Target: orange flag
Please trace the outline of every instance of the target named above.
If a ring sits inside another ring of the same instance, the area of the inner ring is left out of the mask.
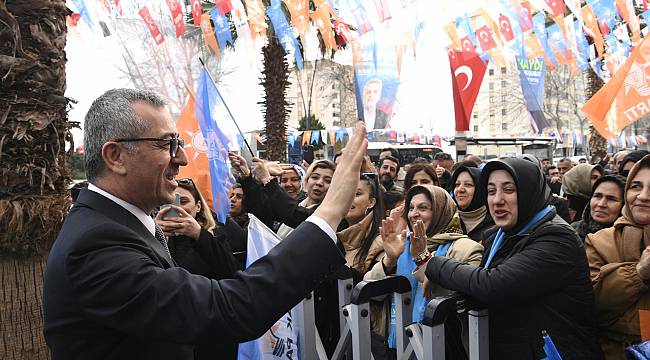
[[[598,26],[597,19],[595,14],[592,8],[586,3],[582,8],[582,16],[587,30],[586,33],[593,38],[598,54],[598,58],[601,58],[604,50],[604,40]]]
[[[649,77],[646,68],[650,66],[650,44],[645,37],[641,43],[607,83],[583,106],[582,110],[591,121],[596,130],[606,139],[610,139],[619,134],[622,129],[644,115],[650,113],[650,90]]]
[[[203,138],[195,112],[195,96],[194,92],[190,90],[190,96],[177,121],[177,127],[180,137],[184,140],[185,144],[184,148],[188,158],[188,165],[180,168],[178,178],[191,178],[196,186],[200,191],[210,208],[213,208],[212,200],[210,171],[207,154],[208,148]],[[206,22],[204,18],[202,23]]]
[[[212,51],[215,54],[219,57],[221,57],[221,53],[218,46],[216,36],[215,38],[215,33],[210,21],[210,16],[208,12],[202,14],[201,19],[202,19],[200,25],[204,38],[205,42]]]

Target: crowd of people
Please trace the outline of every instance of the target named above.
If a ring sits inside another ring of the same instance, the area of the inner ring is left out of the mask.
[[[44,294],[46,338],[56,358],[88,358],[74,354],[104,354],[95,358],[118,358],[137,347],[143,358],[209,358],[236,359],[238,343],[256,337],[310,291],[315,290],[316,324],[326,352],[331,355],[340,336],[335,276],[341,271],[351,271],[355,283],[397,274],[409,278],[415,298],[428,299],[458,291],[471,304],[489,310],[490,359],[540,359],[546,357],[542,332],[549,334],[563,359],[625,359],[626,348],[642,342],[639,310],[650,310],[650,156],[647,151],[619,152],[598,163],[573,163],[568,157],[557,162],[528,155],[485,162],[473,154],[456,163],[450,154],[438,153],[435,158],[403,163],[397,149],[383,149],[376,164],[366,154],[365,127],[360,122],[347,148],[333,160],[315,160],[307,167],[255,159],[250,164],[234,151],[228,155],[237,183],[230,191],[230,214],[225,224],[219,224],[192,179],[173,179],[187,159],[177,133],[159,98],[147,92],[115,90],[95,101],[86,119],[88,188],[81,190],[48,261]],[[375,360],[394,357],[394,324],[391,320],[391,297],[371,302],[372,350]],[[248,213],[254,215],[284,239],[269,255],[252,264],[246,263]],[[467,359],[467,319],[460,315],[446,319],[448,359]],[[132,115],[121,120],[150,123],[128,127],[114,119],[116,106]],[[108,337],[101,347],[78,335],[81,329],[91,335]],[[422,319],[423,304],[415,301],[414,320]],[[181,206],[157,207],[173,199],[178,192]],[[132,185],[153,188],[151,196]]]

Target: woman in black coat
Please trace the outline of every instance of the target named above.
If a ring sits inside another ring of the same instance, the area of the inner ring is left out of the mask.
[[[481,170],[475,167],[469,167],[462,164],[453,172],[451,184],[455,201],[458,207],[458,213],[461,220],[461,226],[464,233],[474,241],[481,242],[495,231],[496,227],[487,209],[485,193],[484,189],[480,187]]]
[[[173,208],[164,208],[156,215],[156,222],[168,238],[168,244],[169,250],[176,264],[194,274],[200,275],[217,280],[229,278],[241,267],[233,255],[228,239],[228,231],[222,226],[218,226],[214,220],[207,204],[191,179],[178,179],[178,187],[176,191],[180,196],[180,206],[173,206],[180,216],[171,218],[165,215]],[[194,359],[237,359],[237,344],[231,343],[220,343],[215,339],[207,339],[196,346]]]
[[[486,190],[489,211],[499,229],[495,234],[484,241],[485,255],[479,267],[463,264],[447,257],[432,257],[428,262],[425,274],[429,281],[462,293],[489,310],[490,359],[544,359],[542,331],[548,332],[564,360],[575,359],[601,359],[602,355],[597,343],[594,302],[587,259],[582,243],[569,225],[557,216],[554,206],[550,206],[551,194],[540,168],[532,162],[522,159],[505,159],[488,163],[482,171],[481,187]]]

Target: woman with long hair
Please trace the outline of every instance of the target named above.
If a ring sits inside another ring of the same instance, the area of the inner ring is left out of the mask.
[[[168,247],[173,259],[178,265],[193,274],[201,275],[216,280],[231,278],[239,268],[238,262],[233,256],[225,231],[216,224],[209,207],[191,178],[177,179],[178,185],[176,191],[180,196],[180,206],[170,206],[159,211],[156,217],[156,222],[168,238]],[[215,341],[208,341],[198,344],[195,349],[195,359],[210,359],[216,357],[226,359],[236,359],[237,353],[237,344],[226,344]],[[177,210],[179,217],[169,217],[165,215],[172,209]]]
[[[650,281],[650,155],[647,155],[634,165],[629,172],[625,186],[625,202],[621,217],[609,228],[587,235],[585,243],[585,247],[589,262],[593,287],[596,298],[597,319],[600,332],[600,343],[607,359],[625,359],[625,346],[641,342],[639,310],[650,310],[650,293],[647,286]]]
[[[582,215],[582,219],[571,224],[573,228],[577,231],[579,238],[584,241],[587,235],[595,233],[603,229],[611,227],[620,216],[624,203],[625,178],[619,175],[606,175],[597,179],[592,188],[592,194],[589,203],[585,208]]]
[[[404,193],[406,194],[411,187],[415,185],[431,185],[440,186],[439,180],[436,174],[435,170],[432,165],[426,164],[412,164],[406,173],[404,180]]]
[[[480,186],[486,191],[488,209],[498,228],[496,233],[484,240],[485,254],[479,267],[462,263],[447,257],[433,256],[425,252],[418,255],[426,275],[425,290],[432,284],[462,293],[489,311],[489,350],[491,359],[539,359],[545,357],[542,331],[546,331],[553,341],[563,359],[601,359],[602,355],[597,343],[593,289],[589,277],[589,269],[583,246],[573,229],[557,215],[551,203],[551,191],[538,164],[520,157],[488,162],[482,170]]]
[[[452,181],[454,200],[456,202],[463,232],[470,238],[478,242],[482,241],[496,229],[494,222],[488,212],[485,200],[486,199],[485,192],[480,186],[481,171],[479,168],[460,165],[454,172],[452,176]]]

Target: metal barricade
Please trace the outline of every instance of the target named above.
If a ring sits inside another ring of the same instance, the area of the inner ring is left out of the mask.
[[[463,297],[458,294],[452,294],[447,296],[437,297],[431,300],[427,305],[422,322],[409,324],[406,328],[409,343],[418,360],[426,360],[445,359],[445,321],[448,317],[465,311],[465,303]],[[489,360],[489,340],[488,311],[484,309],[479,310],[472,309],[467,310],[469,318],[469,360]]]
[[[300,324],[300,351],[302,360],[328,360],[324,347],[316,326],[315,321],[314,292],[311,292],[301,303],[302,321]],[[346,322],[343,312],[344,305],[349,304],[353,286],[352,274],[349,268],[343,268],[337,275],[338,300],[339,312],[339,324],[341,337],[342,339],[346,331],[349,339],[349,327]],[[333,359],[341,359],[344,351],[340,351],[341,355],[336,358],[336,351]],[[342,349],[345,349],[346,344],[342,344]],[[339,344],[342,342],[340,338]]]
[[[411,289],[409,280],[402,276],[389,276],[380,280],[360,282],[354,289],[351,296],[350,304],[345,306],[344,314],[349,325],[352,341],[352,354],[354,360],[371,360],[371,327],[369,302],[374,298],[381,297],[395,293],[396,315],[396,329],[398,329],[396,336],[398,360],[404,357],[405,349],[405,335],[404,324],[411,321],[412,308]],[[341,341],[346,336],[342,332]]]

